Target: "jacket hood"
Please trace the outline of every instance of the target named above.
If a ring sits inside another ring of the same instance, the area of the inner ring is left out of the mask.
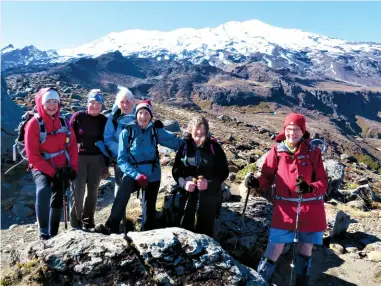
[[[51,118],[46,112],[43,107],[42,102],[42,95],[48,91],[52,89],[56,90],[53,88],[49,87],[47,88],[43,88],[38,91],[35,97],[35,102],[37,107],[37,111],[40,116],[43,120],[46,120],[47,118]],[[60,112],[61,104],[58,105],[58,110],[55,117],[56,118],[60,116]],[[58,92],[57,89],[56,91]]]
[[[127,126],[128,125],[132,125],[137,124],[135,116],[132,114],[124,114],[117,118],[118,125],[123,125]]]

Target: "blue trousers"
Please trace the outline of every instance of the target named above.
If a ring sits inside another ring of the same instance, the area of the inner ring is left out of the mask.
[[[54,184],[51,177],[37,170],[32,170],[32,174],[36,187],[36,200],[35,207],[37,219],[39,225],[40,231],[40,235],[47,236],[51,237],[57,235],[61,216],[61,210],[63,206],[63,197],[64,191],[67,186],[58,186]]]
[[[130,198],[132,193],[136,192],[139,188],[138,184],[130,176],[123,176],[121,184],[116,194],[109,218],[107,220],[105,225],[114,233],[119,233],[119,226],[121,221],[125,215],[126,207]],[[157,197],[160,185],[160,181],[158,182],[149,182],[148,186],[142,193],[143,206],[142,213],[142,221],[141,230],[150,230],[155,228],[156,209],[156,205]]]

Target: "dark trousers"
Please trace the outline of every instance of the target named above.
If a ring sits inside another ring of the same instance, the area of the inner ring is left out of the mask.
[[[36,201],[35,206],[37,219],[40,230],[40,234],[43,235],[55,236],[58,232],[61,215],[61,211],[63,204],[63,196],[67,186],[67,184],[60,186],[54,184],[51,177],[37,170],[32,170],[32,174],[34,182],[36,186]]]
[[[115,180],[114,193],[114,198],[116,198],[117,193],[120,186],[122,182],[123,174],[123,173],[119,167],[115,164],[114,167]]]
[[[195,190],[195,191],[191,193],[187,192],[183,193],[182,198],[180,201],[180,208],[184,210],[184,214],[180,222],[181,227],[198,233],[205,234],[213,238],[215,220],[220,207],[221,201],[221,196],[220,192],[213,192],[208,190],[202,191]]]
[[[125,210],[132,193],[133,193],[139,189],[139,187],[135,181],[135,180],[128,176],[124,176],[118,191],[114,200],[110,215],[106,222],[106,227],[110,228],[112,232],[119,233],[119,226],[121,221],[125,215]],[[159,189],[160,185],[160,182],[150,182],[145,190],[143,190],[142,195],[143,206],[142,213],[142,223],[141,230],[147,230],[154,229],[155,225],[156,211],[156,202]]]
[[[94,219],[99,186],[101,179],[101,174],[102,170],[105,166],[104,156],[102,154],[98,155],[90,155],[92,156],[79,155],[78,166],[78,171],[76,179],[73,183],[71,191],[71,201],[70,222],[72,227],[81,227],[82,225],[86,227],[91,228],[95,226]]]

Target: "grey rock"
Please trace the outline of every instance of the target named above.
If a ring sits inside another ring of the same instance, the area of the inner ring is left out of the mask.
[[[17,224],[14,224],[10,226],[9,229],[10,230],[12,230],[20,225]]]
[[[242,262],[251,267],[255,267],[259,261],[265,250],[267,245],[268,233],[270,228],[272,212],[272,206],[265,198],[249,196],[247,207],[243,218],[241,215],[244,204],[244,198],[239,202],[233,202],[223,203],[222,206],[219,217],[216,221],[215,230],[215,237],[227,251]]]
[[[32,259],[38,259],[45,262],[51,275],[45,277],[45,283],[50,285],[54,276],[55,282],[62,285],[68,274],[75,285],[188,285],[199,282],[206,283],[216,281],[221,285],[268,285],[255,271],[241,264],[229,255],[222,248],[216,241],[204,235],[198,234],[179,228],[169,228],[142,232],[129,232],[127,240],[121,235],[113,234],[107,237],[101,234],[78,231],[68,231],[48,240],[31,243],[22,254],[23,262]]]
[[[371,252],[367,254],[368,259],[371,261],[376,262],[380,262],[381,260],[381,251],[371,251]]]
[[[345,246],[345,250],[349,253],[354,253],[358,251],[358,248],[354,246]]]
[[[347,203],[347,205],[355,209],[361,210],[365,211],[367,209],[366,206],[365,202],[362,200],[353,200],[355,201],[351,201]]]
[[[240,170],[239,169],[237,166],[233,165],[229,165],[228,168],[229,168],[229,172],[236,173]]]
[[[20,194],[21,195],[23,195],[31,197],[35,197],[36,195],[36,186],[34,185],[26,185],[21,189]]]
[[[352,252],[347,255],[353,259],[360,259],[360,257],[358,253],[356,253]]]
[[[350,222],[350,216],[348,215],[344,212],[340,210],[336,215],[335,219],[334,220],[333,227],[330,233],[330,234],[331,237],[335,237],[340,235],[346,232],[349,226]]]
[[[364,201],[365,206],[367,209],[372,207],[372,202],[381,202],[381,197],[374,192],[370,187],[368,184],[366,184],[358,187],[358,188],[351,192],[351,196],[356,196]]]
[[[7,83],[5,79],[2,74],[1,79],[1,150],[2,158],[6,153],[11,154],[12,152],[12,147],[17,135],[14,131],[17,127],[20,121],[21,117],[23,113],[22,109],[15,103],[12,100],[7,93]]]
[[[12,213],[15,215],[19,217],[26,217],[30,216],[34,214],[34,210],[30,207],[20,203],[16,203],[12,208]]]
[[[220,285],[240,285],[244,284],[261,285],[268,285],[255,271],[242,265],[224,251],[222,247],[214,240],[206,235],[198,234],[179,228],[169,228],[165,229],[160,229],[147,232],[130,232],[127,234],[143,259],[144,263],[148,265],[156,265],[152,268],[152,276],[154,281],[159,284],[168,283],[178,285],[181,281],[186,284],[202,280],[205,281],[211,280],[218,281]],[[190,272],[185,279],[177,277],[172,267],[174,263],[184,268],[186,274]],[[191,276],[193,280],[188,280]]]
[[[372,251],[381,251],[381,242],[379,241],[375,242],[365,245],[367,246],[362,250],[362,251],[366,253],[368,253]]]
[[[340,201],[344,201],[344,198],[340,192],[338,191],[339,187],[343,181],[344,179],[344,165],[332,159],[330,159],[323,162],[325,170],[326,170],[328,178],[329,178],[329,185],[326,193],[325,200],[329,200],[330,198],[334,198]]]
[[[329,246],[329,248],[333,250],[337,255],[339,255],[343,254],[345,250],[343,246],[337,243],[331,243]]]
[[[171,132],[181,132],[181,131],[178,121],[174,120],[164,120],[163,123],[165,129]]]

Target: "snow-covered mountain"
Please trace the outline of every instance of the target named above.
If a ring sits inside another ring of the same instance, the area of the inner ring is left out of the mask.
[[[263,62],[273,69],[293,73],[308,78],[316,78],[323,79],[327,77],[362,85],[381,86],[381,44],[375,43],[367,43],[351,42],[293,29],[285,29],[269,25],[257,20],[251,20],[243,22],[229,22],[214,28],[193,29],[189,28],[178,29],[170,32],[135,30],[128,30],[117,33],[113,32],[97,40],[73,49],[58,50],[54,61],[62,61],[69,58],[88,57],[96,57],[106,53],[118,50],[125,56],[135,56],[146,58],[188,60],[194,63],[200,63],[206,60],[211,64],[225,69],[232,65],[247,62]]]
[[[2,65],[2,69],[14,68],[18,66],[29,65],[44,64],[49,63],[64,62],[70,59],[69,57],[63,57],[58,55],[56,50],[52,50],[42,51],[37,48],[33,45],[27,46],[21,49],[13,48],[15,47],[11,44],[1,50]]]

